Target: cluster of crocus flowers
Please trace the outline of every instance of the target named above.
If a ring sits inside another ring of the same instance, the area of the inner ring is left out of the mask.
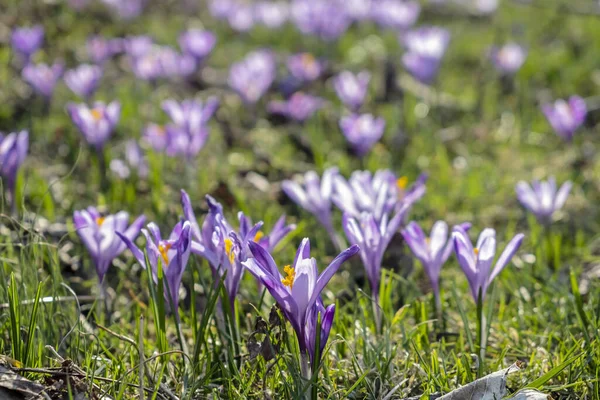
[[[557,100],[552,104],[546,104],[542,106],[542,110],[548,121],[557,134],[567,141],[571,141],[576,131],[585,121],[587,114],[587,107],[584,99],[578,96],[572,96],[566,101],[561,99]]]
[[[307,0],[294,0],[291,5],[291,19],[301,33],[308,35],[314,35],[325,41],[331,41],[336,39],[346,32],[352,21],[345,11],[342,1],[336,0],[323,0],[319,1]]]
[[[267,107],[270,113],[283,116],[297,122],[303,122],[310,118],[316,111],[323,107],[324,101],[322,98],[303,93],[304,92],[296,92],[288,99],[284,101],[271,101]]]
[[[14,29],[11,35],[11,45],[14,51],[26,62],[41,48],[44,40],[44,28],[40,25],[36,25],[31,27],[19,27]]]
[[[194,73],[197,68],[197,61],[193,56],[186,54],[181,54],[174,49],[168,46],[153,45],[150,49],[129,54],[129,58],[131,69],[137,78],[148,81],[155,81],[162,78],[169,78],[186,77]]]
[[[64,81],[71,91],[82,98],[87,100],[95,93],[97,89],[103,74],[101,67],[97,65],[81,64],[76,68],[67,70],[64,75]]]
[[[158,272],[159,262],[162,269],[164,278],[164,296],[168,303],[172,308],[177,320],[179,320],[178,304],[179,300],[179,290],[181,283],[191,252],[191,225],[189,221],[182,221],[176,224],[168,238],[163,239],[159,227],[154,223],[148,224],[147,229],[141,229],[146,239],[146,245],[145,249],[153,278],[156,284],[158,281]],[[117,231],[117,235],[121,238],[122,242],[130,249],[137,261],[144,269],[148,268],[144,252],[135,245],[132,238],[126,234]]]
[[[351,110],[356,111],[361,107],[366,97],[371,76],[370,72],[364,71],[355,74],[349,71],[343,71],[333,79],[333,85],[339,99]]]
[[[376,143],[380,140],[384,133],[386,123],[384,119],[375,117],[371,114],[353,114],[341,117],[339,124],[343,134],[350,145],[356,154],[361,157],[366,155]]]
[[[552,223],[552,218],[556,211],[562,208],[567,199],[573,183],[569,181],[564,182],[561,187],[557,189],[556,181],[554,177],[550,177],[547,181],[541,181],[535,180],[530,184],[524,181],[519,181],[516,186],[516,194],[520,203],[535,216],[539,223],[546,225]]]
[[[179,46],[184,54],[192,56],[198,63],[202,63],[206,59],[213,49],[216,43],[216,37],[212,32],[199,29],[190,29],[181,33],[178,40]]]
[[[141,215],[128,227],[130,217],[127,212],[121,211],[115,214],[103,215],[94,207],[88,207],[87,209],[74,212],[73,221],[76,231],[91,257],[101,284],[113,260],[124,251],[126,247],[120,236],[132,241],[137,237],[145,221],[145,216]]]
[[[273,54],[267,50],[258,50],[249,54],[241,61],[233,64],[230,68],[228,82],[230,87],[237,92],[244,102],[248,104],[254,104],[265,94],[275,79],[276,73],[276,64]]]
[[[310,366],[306,362],[302,363],[304,377],[311,378],[310,368],[304,368],[315,366],[318,361],[315,351],[319,351],[319,357],[325,347],[333,321],[335,305],[331,305],[325,308],[321,299],[321,294],[327,284],[343,263],[359,251],[359,247],[355,245],[343,251],[319,275],[316,260],[310,256],[310,245],[309,238],[304,238],[298,249],[293,263],[280,269],[277,265],[268,251],[258,244],[252,242],[248,244],[252,257],[242,263],[256,279],[263,284],[275,299],[295,331],[303,359],[310,359]],[[319,319],[319,313],[321,322],[320,341],[320,348],[316,349],[317,326]]]
[[[13,214],[16,210],[15,188],[18,172],[27,155],[29,144],[29,137],[27,131],[22,131],[18,133],[14,132],[5,136],[0,133],[0,175],[2,182],[7,194],[8,200],[11,205]]]
[[[62,63],[57,62],[50,66],[44,63],[36,64],[29,64],[24,67],[22,71],[22,77],[34,90],[36,92],[42,96],[48,101],[52,97],[55,87],[62,75],[64,68]]]
[[[518,44],[516,43],[508,43],[500,47],[493,47],[490,52],[490,57],[493,65],[500,74],[507,75],[513,75],[520,69],[525,62],[527,55],[527,50]]]
[[[91,108],[84,104],[68,104],[67,110],[73,122],[89,144],[101,155],[105,144],[112,134],[118,122],[120,115],[120,104],[117,100],[107,104],[100,102],[96,102]]]
[[[400,39],[406,49],[406,51],[402,57],[402,63],[408,72],[414,77],[421,82],[427,84],[431,83],[437,75],[442,59],[446,51],[450,41],[450,33],[446,30],[440,27],[430,26],[432,27],[421,27],[407,32],[401,35]]]

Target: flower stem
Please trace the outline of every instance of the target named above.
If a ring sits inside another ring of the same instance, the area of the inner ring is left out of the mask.
[[[309,356],[307,352],[301,352],[300,361],[300,362],[302,377],[309,382],[311,381],[312,375]],[[311,400],[311,390],[307,390],[305,396],[306,400]]]
[[[480,290],[479,298],[477,304],[477,339],[476,346],[478,347],[477,352],[479,360],[478,367],[478,378],[482,377],[484,372],[486,348],[487,344],[486,325],[486,321],[483,310],[483,305],[482,294]]]

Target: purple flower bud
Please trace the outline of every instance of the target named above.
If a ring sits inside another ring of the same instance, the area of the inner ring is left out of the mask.
[[[233,64],[230,69],[228,81],[230,87],[236,91],[245,103],[252,104],[256,103],[267,91],[275,79],[276,71],[276,67],[274,58],[271,52],[267,50],[259,50],[249,54],[241,61]]]
[[[499,73],[507,75],[511,75],[516,73],[521,68],[525,61],[527,56],[527,51],[521,46],[515,43],[509,43],[499,48],[493,47],[490,52],[490,57],[494,66]]]
[[[9,200],[14,208],[16,205],[16,200],[14,197],[14,193],[18,171],[25,159],[28,151],[29,140],[27,131],[22,131],[18,133],[11,133],[5,136],[0,133],[0,175],[3,179],[8,194]]]
[[[298,122],[302,122],[308,119],[318,110],[323,107],[324,101],[322,98],[305,94],[301,92],[296,92],[287,101],[271,101],[268,105],[268,111],[271,113],[281,115]]]
[[[560,99],[555,101],[553,104],[546,104],[542,106],[542,110],[548,121],[559,136],[568,141],[571,141],[576,131],[585,121],[587,114],[587,107],[584,99],[578,96],[571,96],[568,101]]]
[[[442,28],[438,27],[422,27],[403,34],[401,39],[407,51],[402,58],[403,65],[416,79],[426,84],[431,83],[436,76],[443,57],[449,44],[450,38],[449,32]]]
[[[63,72],[63,67],[62,63],[55,62],[51,67],[44,63],[36,64],[29,64],[25,66],[22,72],[22,77],[36,92],[40,94],[48,100],[51,98],[55,87]]]
[[[371,114],[354,114],[340,118],[339,124],[342,131],[347,140],[354,150],[359,156],[363,156],[367,154],[376,142],[380,140],[383,135],[385,128],[385,120],[382,118],[376,118]]]
[[[16,52],[27,62],[32,55],[42,46],[44,39],[44,28],[40,24],[32,27],[22,27],[14,29],[11,36],[11,44],[14,51]]]
[[[516,192],[519,202],[527,209],[534,214],[539,222],[546,225],[551,223],[553,214],[563,206],[566,201],[572,186],[572,182],[567,181],[557,190],[556,182],[553,176],[546,181],[540,181],[534,180],[531,185],[523,181],[519,181],[516,186]]]
[[[96,102],[92,108],[89,107],[85,104],[75,104],[71,103],[67,105],[67,110],[73,122],[89,144],[93,146],[100,154],[106,142],[112,134],[120,117],[120,103],[116,100],[107,105],[102,102]]]
[[[101,66],[86,64],[82,64],[76,68],[66,71],[64,77],[65,82],[70,89],[77,95],[86,99],[91,97],[96,91],[103,73]]]
[[[339,99],[348,107],[354,111],[358,110],[362,105],[366,97],[371,76],[370,72],[363,71],[355,75],[351,72],[347,71],[343,71],[334,78],[333,81],[334,88]]]
[[[214,47],[216,42],[216,36],[211,32],[198,29],[191,29],[182,33],[179,37],[179,45],[183,53],[192,56],[199,62],[201,62],[210,54]]]

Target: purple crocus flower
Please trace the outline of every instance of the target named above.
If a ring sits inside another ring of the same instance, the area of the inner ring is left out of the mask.
[[[103,73],[101,66],[87,64],[83,64],[74,69],[67,70],[64,75],[65,84],[77,95],[86,99],[90,98],[96,91]]]
[[[531,185],[523,181],[518,182],[516,186],[516,192],[519,202],[527,209],[532,212],[540,223],[547,225],[552,221],[553,214],[563,206],[566,201],[572,186],[572,182],[567,181],[557,190],[556,182],[554,177],[550,177],[547,181],[540,181],[534,180]]]
[[[123,40],[119,38],[109,39],[99,36],[92,36],[87,39],[86,46],[88,55],[91,61],[96,64],[101,64],[122,51],[123,49]]]
[[[315,259],[310,256],[310,240],[306,238],[301,242],[292,265],[288,265],[283,268],[284,275],[281,274],[271,255],[261,246],[255,243],[250,243],[249,248],[253,257],[242,263],[258,281],[264,285],[275,299],[295,331],[302,355],[310,357],[311,366],[315,366],[318,361],[312,349],[315,345],[316,325],[317,314],[321,313],[322,327],[321,331],[320,352],[321,353],[327,341],[335,310],[333,304],[325,309],[320,299],[322,292],[327,284],[343,263],[359,251],[359,247],[355,245],[340,253],[319,276]]]
[[[32,27],[19,27],[14,29],[11,36],[11,43],[13,50],[17,53],[27,62],[34,53],[42,46],[44,39],[44,28],[40,25],[36,25]]]
[[[555,101],[553,104],[546,104],[542,106],[542,110],[548,121],[559,136],[568,141],[571,141],[577,129],[584,124],[587,113],[587,107],[584,99],[578,96],[571,96],[568,101],[560,99]]]
[[[325,68],[326,63],[317,59],[310,53],[298,53],[288,57],[287,62],[287,67],[293,78],[302,83],[314,81],[321,76]]]
[[[213,49],[216,43],[216,37],[212,32],[199,29],[189,29],[181,34],[178,41],[181,49],[184,54],[187,54],[193,57],[199,62],[204,61]]]
[[[513,75],[521,68],[525,61],[527,56],[527,51],[521,46],[515,43],[508,43],[501,47],[493,47],[490,52],[491,61],[498,72],[504,75]]]
[[[155,283],[158,283],[158,263],[161,263],[165,281],[164,295],[169,305],[172,305],[177,320],[179,321],[178,303],[179,299],[179,290],[184,272],[188,262],[191,250],[191,224],[187,221],[180,221],[173,229],[168,239],[163,239],[160,231],[158,227],[154,222],[147,225],[147,229],[142,229],[142,232],[146,238],[146,252]],[[122,242],[130,249],[137,261],[143,268],[147,268],[145,253],[135,245],[130,237],[117,230],[117,235],[121,238]]]
[[[120,117],[120,103],[116,100],[107,105],[102,102],[96,102],[91,109],[85,104],[75,104],[71,103],[67,105],[67,110],[73,122],[89,144],[93,146],[100,154],[105,144],[113,132]]]
[[[228,81],[230,87],[236,91],[245,103],[250,104],[256,103],[267,91],[275,79],[276,71],[275,61],[272,53],[267,50],[259,50],[249,54],[241,61],[233,64],[230,69]]]
[[[127,179],[131,174],[131,169],[137,170],[137,176],[141,178],[147,177],[148,173],[148,164],[138,143],[134,140],[130,140],[126,142],[125,151],[125,160],[117,159],[112,159],[109,165],[110,169],[122,179]]]
[[[154,151],[161,152],[166,150],[168,143],[168,139],[166,127],[152,123],[146,126],[143,131],[143,139]]]
[[[248,32],[254,27],[255,23],[254,9],[251,5],[238,2],[235,6],[230,9],[227,16],[227,20],[229,24],[232,29],[238,32]]]
[[[301,92],[298,92],[293,94],[290,98],[285,101],[271,101],[268,105],[268,110],[270,113],[284,116],[294,121],[303,122],[309,118],[324,105],[324,101],[322,98],[306,94]]]
[[[272,29],[279,28],[288,20],[290,12],[289,4],[282,2],[259,1],[254,6],[254,13],[256,22]]]
[[[3,179],[3,185],[6,189],[13,213],[16,211],[15,187],[18,171],[25,159],[28,151],[29,140],[27,131],[22,131],[18,133],[11,133],[5,136],[0,133],[0,175]]]
[[[337,0],[323,0],[319,1],[309,0],[294,0],[291,5],[291,16],[293,21],[299,30],[304,34],[315,35],[326,41],[331,41],[336,39],[344,33],[348,28],[351,22],[351,18],[347,15],[343,6],[343,1]]]
[[[24,67],[22,71],[22,77],[34,90],[48,100],[51,98],[55,87],[63,72],[63,67],[62,63],[55,62],[51,67],[44,63],[36,64],[29,64]]]
[[[125,53],[131,57],[140,56],[146,53],[151,51],[154,45],[153,39],[146,35],[139,35],[135,36],[129,36],[123,40],[123,49]]]
[[[420,261],[429,279],[435,297],[436,305],[439,311],[441,307],[441,303],[439,289],[439,281],[441,269],[451,254],[454,248],[453,240],[449,240],[448,225],[443,221],[437,221],[433,226],[429,237],[427,237],[419,225],[412,220],[401,232],[407,244],[416,258]],[[461,226],[464,231],[468,231],[470,227],[470,223],[464,223]]]
[[[121,19],[128,20],[138,17],[142,12],[145,4],[145,0],[102,0],[104,4],[111,8]]]
[[[438,27],[421,27],[403,34],[401,40],[408,51],[402,56],[402,63],[409,73],[422,83],[429,84],[436,76],[443,57],[450,41],[450,33],[445,29]]]
[[[347,140],[357,154],[362,157],[368,153],[376,142],[380,140],[383,135],[385,128],[385,120],[382,118],[376,118],[371,114],[353,114],[348,116],[343,116],[340,120],[339,124],[342,131]]]
[[[373,0],[345,0],[343,4],[345,8],[345,11],[349,18],[355,21],[363,21],[367,19],[371,16],[371,10],[373,6]]]
[[[494,229],[487,228],[482,231],[478,239],[476,247],[474,248],[466,231],[460,227],[455,227],[452,234],[455,252],[457,256],[459,263],[468,280],[472,296],[477,303],[481,294],[481,302],[486,295],[487,289],[493,280],[503,269],[509,262],[519,248],[524,238],[524,234],[516,234],[508,244],[498,259],[493,269],[491,268],[496,252],[496,241],[495,237],[496,233]]]
[[[334,88],[339,99],[347,106],[354,111],[358,110],[362,105],[366,97],[371,76],[370,72],[364,71],[357,74],[356,75],[349,71],[343,71],[334,78],[333,81]]]
[[[100,283],[102,283],[106,273],[113,259],[120,255],[125,249],[125,243],[116,235],[123,233],[119,236],[125,237],[132,242],[137,237],[145,221],[145,216],[141,215],[128,227],[129,214],[124,211],[109,215],[101,215],[95,207],[88,207],[87,209],[74,212],[73,222],[78,234],[91,257],[95,267]]]
[[[371,10],[371,17],[377,24],[383,28],[392,29],[397,31],[407,29],[414,25],[419,16],[421,8],[418,2],[399,0],[380,0],[372,3]]]

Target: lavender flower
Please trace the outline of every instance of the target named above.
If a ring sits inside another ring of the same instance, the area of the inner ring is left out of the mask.
[[[68,112],[73,122],[89,144],[93,146],[100,154],[106,142],[112,134],[120,117],[120,103],[116,100],[107,105],[102,102],[96,102],[92,108],[84,104],[75,104],[71,103],[67,107]]]
[[[102,64],[109,59],[119,53],[123,50],[123,40],[118,38],[114,39],[109,39],[99,36],[93,36],[87,39],[86,46],[88,55],[93,63],[98,64]]]
[[[309,53],[298,53],[288,57],[287,62],[287,67],[293,78],[302,83],[314,81],[321,76],[325,68],[325,62],[319,60]]]
[[[137,170],[137,176],[141,178],[147,177],[149,171],[148,168],[148,164],[138,143],[134,140],[130,140],[126,142],[125,149],[125,160],[117,159],[112,159],[109,165],[110,169],[122,179],[127,179],[131,174],[131,169]]]
[[[339,99],[347,106],[354,111],[358,110],[362,105],[366,97],[371,76],[370,72],[363,71],[355,75],[351,72],[347,71],[343,71],[334,78],[333,82],[334,88]]]
[[[232,29],[239,32],[246,32],[252,29],[255,23],[254,15],[254,11],[253,6],[241,3],[237,3],[235,6],[230,9],[227,18],[229,24]]]
[[[561,99],[557,100],[552,104],[546,104],[542,106],[542,110],[548,121],[559,136],[568,141],[571,141],[576,131],[585,121],[587,113],[587,107],[584,99],[578,96],[571,96],[568,101],[568,102]]]
[[[310,257],[310,240],[306,238],[301,242],[292,265],[287,265],[283,269],[285,275],[281,274],[271,255],[261,246],[255,243],[249,243],[249,247],[253,257],[242,263],[269,291],[281,308],[285,316],[291,324],[296,333],[301,353],[310,357],[311,365],[315,366],[319,360],[315,358],[314,352],[316,329],[316,321],[319,313],[321,313],[322,326],[319,354],[321,354],[327,341],[335,310],[333,304],[325,309],[320,299],[322,292],[329,281],[342,264],[359,251],[358,245],[353,246],[340,253],[324,271],[319,276],[315,258]]]
[[[525,61],[527,56],[527,51],[521,46],[515,43],[509,43],[499,48],[493,47],[490,52],[490,57],[494,66],[498,72],[504,75],[511,75],[516,73],[521,68]]]
[[[13,50],[23,58],[25,62],[28,62],[31,56],[36,53],[38,49],[42,46],[44,39],[44,28],[40,25],[36,25],[32,27],[19,27],[14,29],[11,35],[11,43]]]
[[[362,157],[368,153],[376,142],[380,140],[383,135],[385,128],[385,120],[382,118],[376,118],[371,114],[353,114],[341,118],[339,124],[342,131],[347,140],[357,154]]]
[[[135,57],[140,56],[149,52],[153,49],[154,43],[152,38],[148,36],[144,35],[139,35],[135,36],[129,36],[123,40],[123,49],[127,55],[131,57]]]
[[[324,101],[322,98],[305,94],[301,92],[296,92],[287,101],[271,101],[268,105],[268,111],[271,113],[281,115],[298,122],[303,122],[308,119],[318,110],[323,107]]]
[[[271,52],[266,50],[260,50],[251,53],[246,56],[244,60],[233,64],[230,69],[228,82],[230,87],[236,91],[241,97],[244,102],[248,104],[254,104],[265,94],[275,79],[276,71],[276,67],[274,58]]]
[[[345,8],[345,12],[349,18],[355,21],[363,21],[371,17],[371,11],[374,4],[373,0],[345,0],[343,4]]]
[[[260,1],[255,4],[254,9],[255,21],[271,29],[279,28],[288,20],[290,12],[288,3],[280,2]]]
[[[380,27],[396,30],[404,30],[414,25],[419,16],[421,8],[418,2],[399,0],[380,0],[372,3],[371,10],[371,17]]]
[[[401,39],[407,51],[402,58],[403,65],[416,79],[428,85],[436,76],[443,57],[450,41],[450,35],[448,31],[439,27],[422,27],[417,29],[407,32]]]
[[[177,321],[179,318],[178,306],[179,296],[179,290],[185,269],[189,259],[191,248],[191,224],[187,221],[182,221],[177,224],[172,231],[168,239],[163,239],[160,231],[157,225],[153,223],[148,224],[147,229],[142,229],[142,232],[146,238],[146,252],[155,283],[158,283],[158,263],[161,263],[165,279],[164,295],[169,305],[173,306]],[[135,245],[130,237],[117,230],[117,234],[130,250],[133,254],[137,261],[143,268],[147,268],[145,253]]]
[[[163,126],[151,123],[144,128],[143,135],[143,140],[152,147],[153,150],[160,152],[165,151],[167,147],[169,139],[167,135],[167,129]]]
[[[218,20],[226,20],[231,11],[235,8],[236,4],[235,0],[209,0],[208,5],[209,11],[212,17]]]
[[[88,207],[87,209],[79,211],[75,211],[73,221],[78,234],[91,257],[95,267],[100,283],[102,283],[106,273],[113,259],[120,255],[125,249],[125,245],[117,235],[124,237],[131,241],[137,237],[142,227],[145,220],[145,216],[141,214],[128,228],[129,215],[126,211],[121,211],[116,214],[106,215],[102,215],[93,207]]]
[[[337,0],[323,0],[319,1],[307,0],[294,0],[291,5],[291,12],[292,20],[300,31],[305,34],[315,35],[326,41],[330,41],[336,39],[344,33],[348,28],[351,22],[351,18],[347,15],[343,6],[343,1]]]
[[[11,133],[5,136],[0,133],[0,175],[3,179],[3,185],[6,189],[9,201],[11,205],[14,214],[16,210],[15,188],[18,171],[25,159],[28,151],[29,140],[27,131],[22,131],[18,133]]]
[[[54,89],[63,72],[63,65],[60,63],[54,63],[51,67],[44,63],[38,64],[29,64],[23,68],[22,73],[23,78],[34,90],[48,100],[50,99],[54,91]]]
[[[563,206],[566,201],[572,186],[572,182],[566,181],[557,191],[556,182],[553,176],[546,181],[541,181],[534,180],[530,186],[527,182],[519,181],[516,186],[516,192],[519,202],[527,209],[532,212],[540,223],[547,225],[552,221],[553,214]]]
[[[142,13],[144,6],[145,0],[102,0],[104,4],[111,8],[121,19],[128,20],[138,17]]]
[[[455,227],[452,235],[455,251],[460,265],[468,280],[472,295],[475,301],[483,300],[486,294],[487,289],[493,280],[503,269],[507,265],[522,243],[524,236],[523,234],[516,234],[508,244],[498,259],[493,269],[491,268],[496,252],[496,247],[495,230],[487,228],[482,231],[478,239],[476,247],[474,248],[466,231],[460,227]]]
[[[195,58],[199,62],[204,61],[214,48],[216,41],[216,37],[212,32],[199,29],[189,29],[181,34],[179,37],[179,45],[184,54],[187,54]]]
[[[83,98],[87,99],[91,97],[97,89],[98,86],[103,73],[101,66],[87,64],[83,64],[74,69],[72,69],[65,72],[64,79],[68,87],[77,95]]]

